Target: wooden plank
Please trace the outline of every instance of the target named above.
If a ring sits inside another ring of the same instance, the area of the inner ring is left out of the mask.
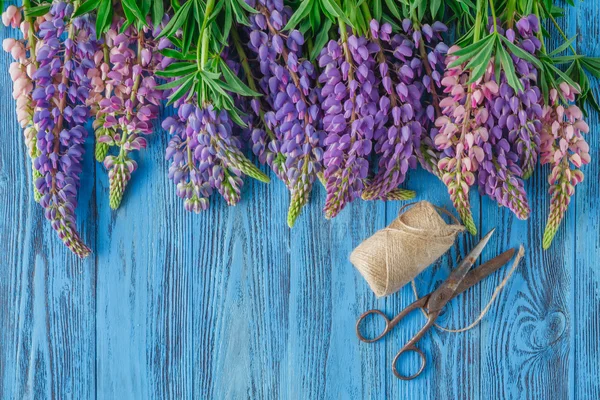
[[[530,399],[545,398],[562,399],[573,398],[573,359],[572,344],[574,336],[573,325],[573,292],[575,235],[574,230],[574,207],[570,207],[566,218],[550,249],[546,251],[542,250],[542,238],[550,203],[547,179],[550,168],[538,166],[533,176],[525,185],[532,211],[529,221],[520,221],[504,208],[497,209],[487,197],[483,202],[484,230],[494,227],[501,228],[501,240],[497,242],[483,255],[489,258],[510,247],[518,247],[522,242],[526,248],[526,253],[519,268],[497,298],[496,302],[481,325],[482,375],[495,378],[481,380],[481,394],[487,398],[498,398],[502,397]],[[483,301],[487,301],[506,272],[501,272],[482,284]],[[573,9],[568,7],[566,16],[558,21],[570,37],[574,34],[575,22]],[[561,42],[554,28],[551,49]]]
[[[354,330],[356,319],[372,301],[365,301],[364,295],[370,292],[362,278],[347,259],[353,248],[383,225],[385,220],[385,209],[384,204],[355,200],[331,221],[326,221],[322,210],[325,203],[326,192],[322,187],[318,187],[313,194],[312,202],[307,208],[308,213],[291,233],[291,270],[289,364],[294,367],[288,370],[285,379],[289,397],[293,397],[295,393],[304,393],[311,398],[361,398],[365,396],[364,381],[372,383],[366,385],[369,395],[375,396],[381,394],[379,385],[373,384],[382,368],[374,368],[374,360],[381,355],[371,354],[363,358],[363,348],[356,337]],[[301,371],[302,378],[298,379],[296,371]]]
[[[193,281],[194,339],[194,394],[196,398],[280,398],[282,390],[279,373],[285,371],[285,354],[288,335],[288,300],[290,293],[289,232],[286,224],[287,202],[287,189],[271,174],[273,180],[269,186],[250,179],[246,180],[241,203],[234,207],[228,207],[222,199],[216,201],[211,212],[197,224],[195,277]]]
[[[599,159],[600,139],[598,135],[600,128],[598,113],[591,110],[587,120],[590,126],[590,133],[586,137],[591,149],[592,162],[584,168],[585,181],[577,187],[576,197],[572,204],[575,217],[574,230],[570,234],[576,235],[574,282],[573,339],[574,378],[572,392],[575,398],[600,398],[600,385],[598,381],[598,367],[600,363],[600,317],[600,271],[598,264],[600,257],[600,206],[598,202],[600,195],[600,163]],[[580,2],[577,11],[577,49],[579,53],[596,56],[600,56],[600,47],[598,41],[600,6],[597,2]],[[591,78],[591,84],[597,99],[600,95],[599,79]]]
[[[0,397],[4,399],[52,398],[77,399],[93,397],[95,388],[94,360],[95,350],[95,270],[93,256],[82,262],[67,250],[44,217],[42,208],[33,201],[30,160],[27,155],[21,130],[17,123],[14,100],[10,96],[12,90],[4,90],[0,110],[3,116],[0,140],[3,144],[0,156],[0,258],[0,376]],[[92,190],[94,174],[82,180],[78,211],[78,225],[87,244],[93,246],[95,241],[94,220],[95,211]],[[0,86],[11,89],[12,83],[7,72],[11,60],[4,52],[0,60]],[[20,37],[16,30],[3,27],[0,31],[0,41],[8,37]],[[87,141],[84,168],[91,167],[91,141]]]
[[[164,157],[169,135],[159,129],[149,140],[148,149],[135,155],[139,168],[133,175],[121,206],[117,211],[111,211],[108,202],[108,179],[103,165],[96,164],[98,218],[97,275],[98,286],[96,315],[97,319],[97,398],[191,398],[193,393],[192,380],[193,331],[192,284],[194,274],[198,267],[194,252],[197,235],[204,231],[197,229],[196,220],[184,210],[182,201],[175,195],[175,186],[167,178],[168,164]],[[214,216],[208,213],[199,218],[207,219]]]

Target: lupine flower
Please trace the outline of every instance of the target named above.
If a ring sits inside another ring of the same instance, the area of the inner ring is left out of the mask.
[[[454,205],[467,229],[472,233],[476,233],[476,229],[470,209],[469,189],[475,182],[475,173],[484,158],[483,144],[487,142],[489,137],[489,130],[487,124],[489,116],[489,112],[484,103],[485,98],[490,100],[498,94],[498,84],[491,79],[493,72],[493,62],[490,62],[487,70],[483,77],[468,86],[469,73],[464,71],[462,65],[447,69],[442,80],[443,90],[446,95],[440,102],[441,111],[443,115],[436,120],[435,124],[439,131],[434,140],[437,148],[443,152],[443,158],[439,159],[438,167]],[[457,57],[451,54],[458,50],[458,46],[453,46],[449,51],[446,60],[447,65],[451,64]]]
[[[409,168],[416,168],[418,151],[421,150],[421,139],[427,137],[425,127],[430,125],[434,118],[434,105],[424,105],[425,93],[432,91],[432,84],[440,85],[441,75],[435,68],[444,58],[437,55],[447,50],[443,44],[438,46],[441,32],[446,32],[446,27],[442,24],[426,25],[422,27],[428,46],[433,49],[430,56],[424,60],[419,48],[424,46],[421,30],[414,30],[411,21],[407,19],[403,21],[403,34],[390,35],[393,28],[387,23],[380,26],[375,20],[371,21],[371,35],[381,48],[377,57],[380,75],[384,92],[379,101],[380,108],[386,117],[383,126],[376,128],[374,135],[376,153],[381,154],[377,173],[362,195],[364,199],[383,198],[404,181]],[[421,153],[421,158],[425,164],[425,157]],[[426,69],[434,72],[426,74]],[[424,67],[424,62],[430,64]],[[422,151],[427,151],[425,146]]]
[[[153,72],[163,58],[157,48],[158,43],[154,38],[158,33],[146,27],[140,32],[131,25],[126,29],[120,29],[125,22],[121,20],[114,23],[105,36],[105,50],[100,50],[95,54],[96,67],[93,72],[94,96],[90,97],[88,104],[94,107],[96,118],[95,126],[97,143],[96,157],[101,159],[109,171],[110,193],[110,206],[114,209],[118,208],[131,175],[137,168],[137,164],[130,156],[130,152],[146,148],[147,144],[145,137],[153,132],[152,122],[158,117],[159,107],[164,93],[156,88],[157,84]],[[118,155],[107,155],[110,147],[117,147]]]
[[[498,78],[494,73],[494,60],[491,60],[484,75],[471,85],[465,85],[469,78],[462,70],[463,66],[447,69],[442,82],[448,95],[440,103],[444,116],[435,121],[439,129],[435,142],[445,155],[438,164],[455,205],[470,232],[476,232],[468,206],[468,188],[477,180],[481,194],[487,194],[501,205],[509,208],[520,219],[528,218],[530,210],[522,180],[531,174],[537,161],[541,123],[540,90],[536,87],[537,71],[533,66],[511,53],[517,75],[524,89],[517,94],[508,84],[503,71]],[[498,33],[506,36],[508,40],[532,54],[539,50],[541,44],[535,36],[539,25],[535,16],[522,18],[517,24],[518,31],[498,29]],[[449,55],[446,63],[454,61],[456,57]]]
[[[505,79],[501,80],[499,95],[491,109],[501,128],[508,129],[508,139],[514,151],[518,156],[518,164],[522,170],[523,179],[529,178],[532,174],[537,163],[539,150],[542,112],[541,99],[541,92],[537,85],[538,70],[532,64],[511,54],[515,67],[515,71],[523,86],[523,91],[517,93],[507,84]],[[516,24],[517,30],[507,29],[505,33],[501,27],[498,32],[503,33],[509,40],[525,51],[534,55],[541,47],[541,42],[536,36],[539,30],[539,21],[534,14],[520,19]]]
[[[14,5],[10,5],[2,14],[2,22],[6,27],[11,26],[12,28],[16,28],[20,26],[22,18],[22,14],[20,10]]]
[[[161,126],[173,136],[169,143],[166,154],[166,159],[170,160],[169,177],[177,186],[177,195],[185,200],[184,204],[186,210],[198,213],[208,208],[209,203],[208,199],[214,188],[220,193],[229,205],[234,205],[239,202],[243,176],[241,171],[256,169],[243,155],[241,151],[242,145],[240,138],[234,135],[232,129],[232,123],[226,111],[217,111],[210,105],[203,109],[191,104],[183,104],[178,109],[177,117],[168,117]]]
[[[253,141],[253,149],[260,159],[267,160],[278,175],[285,173],[284,181],[291,192],[291,200],[288,216],[288,226],[293,226],[302,208],[308,201],[315,180],[322,169],[324,135],[321,124],[320,90],[315,86],[317,75],[312,63],[303,58],[302,48],[304,44],[304,37],[299,31],[293,30],[285,38],[280,31],[291,16],[291,8],[283,6],[283,2],[275,2],[260,0],[255,4],[251,4],[260,12],[251,17],[252,29],[249,36],[249,48],[257,55],[262,76],[259,82],[271,110],[263,115],[270,135],[264,130],[254,131],[251,137]],[[281,165],[279,160],[285,160],[285,164]]]
[[[321,93],[324,99],[322,105],[324,114],[323,125],[326,132],[324,160],[327,197],[325,207],[326,218],[335,217],[347,204],[362,194],[368,174],[370,157],[373,147],[374,130],[382,128],[388,110],[382,108],[386,103],[381,103],[378,91],[380,82],[376,75],[377,63],[374,57],[379,51],[379,46],[363,37],[351,35],[346,42],[331,40],[321,52],[318,61],[323,71],[318,80],[323,85]]]
[[[90,81],[87,75],[88,70],[93,67],[93,57],[96,45],[90,23],[84,17],[70,21],[70,17],[73,12],[73,5],[62,2],[57,2],[52,4],[49,14],[39,25],[38,35],[39,41],[36,51],[38,67],[32,76],[35,88],[31,96],[35,105],[34,122],[37,129],[37,148],[39,152],[34,162],[35,167],[42,175],[36,182],[36,186],[42,196],[39,203],[45,208],[45,215],[68,248],[81,257],[89,256],[90,250],[82,241],[76,228],[75,210],[77,205],[77,192],[80,185],[81,159],[84,151],[83,146],[87,133],[83,126],[89,117],[89,110],[84,104],[89,94]]]
[[[584,176],[579,167],[590,162],[589,146],[582,135],[590,130],[587,124],[583,119],[583,115],[580,109],[574,104],[568,105],[561,104],[557,91],[552,88],[549,98],[550,104],[545,106],[542,119],[543,125],[541,136],[541,164],[550,164],[552,169],[548,179],[550,186],[549,192],[551,196],[550,211],[543,238],[543,249],[549,248],[570,202],[571,197],[574,193],[576,185],[583,181]],[[577,90],[562,82],[559,87],[565,99],[570,102],[574,101]]]
[[[33,89],[32,76],[37,67],[37,63],[35,55],[36,40],[35,35],[29,36],[29,31],[31,27],[29,21],[23,21],[20,25],[23,36],[23,40],[16,40],[12,38],[8,38],[3,41],[3,49],[13,57],[15,61],[9,66],[9,73],[13,82],[13,97],[16,101],[17,115],[18,121],[23,131],[25,142],[29,155],[32,160],[37,157],[38,151],[36,146],[37,138],[37,131],[33,123],[34,105],[31,96]],[[9,6],[3,15],[3,20],[8,27],[12,22],[16,24],[21,20],[21,12],[14,6]],[[32,166],[32,176],[34,182],[41,177],[40,172]],[[41,196],[35,185],[33,185],[34,201],[39,202]]]

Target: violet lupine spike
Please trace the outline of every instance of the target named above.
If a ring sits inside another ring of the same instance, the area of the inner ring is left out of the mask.
[[[549,192],[551,196],[550,210],[543,238],[543,248],[548,250],[558,229],[574,193],[576,185],[583,181],[584,176],[579,167],[590,162],[589,146],[582,135],[589,131],[589,127],[583,119],[583,115],[580,109],[575,105],[561,105],[557,90],[552,89],[549,98],[550,104],[544,107],[543,124],[541,135],[541,164],[550,164],[552,169],[548,181],[550,185]],[[569,103],[574,101],[577,90],[562,82],[559,86],[563,96]]]
[[[436,119],[441,116],[440,99],[442,92],[442,85],[441,81],[446,67],[445,60],[449,49],[442,36],[448,29],[444,24],[438,21],[431,24],[425,24],[418,26],[409,20],[405,19],[402,24],[403,29],[411,36],[423,62],[424,70],[421,81],[427,93],[426,98],[427,105],[419,120],[423,128],[419,146],[415,150],[417,158],[424,169],[441,179],[441,174],[438,168],[438,163],[442,155],[435,145],[434,141],[439,129],[435,125]]]
[[[213,190],[217,190],[225,199],[229,205],[235,205],[240,199],[240,192],[243,181],[240,169],[235,167],[240,161],[242,143],[240,139],[232,134],[232,123],[226,111],[217,112],[212,106],[202,109],[191,104],[182,104],[178,109],[177,116],[167,118],[163,123],[163,128],[169,131],[172,136],[167,149],[166,158],[172,162],[169,171],[169,177],[177,186],[177,195],[184,199],[186,210],[198,213],[208,208],[210,196]]]
[[[509,143],[505,138],[501,137],[497,140],[493,137],[496,127],[492,129],[492,139],[483,145],[485,155],[483,160],[480,164],[477,175],[479,190],[482,195],[485,194],[497,201],[499,205],[507,207],[520,219],[527,219],[530,213],[530,209],[524,188],[523,180],[521,178],[522,172],[518,165],[518,155],[511,151],[511,147]]]
[[[38,131],[37,136],[37,146],[39,153],[34,163],[36,168],[43,176],[36,181],[36,187],[42,195],[40,203],[45,209],[45,215],[67,247],[81,258],[90,255],[90,250],[83,242],[77,230],[75,211],[77,204],[77,193],[80,185],[81,161],[84,150],[83,145],[88,133],[83,126],[89,117],[89,110],[84,104],[89,95],[90,83],[87,73],[93,66],[93,56],[96,44],[90,22],[85,18],[69,19],[74,10],[72,5],[64,2],[54,2],[44,22],[39,23],[37,53],[38,68],[33,75],[34,89],[32,96],[35,105],[34,122]]]
[[[283,2],[275,2],[260,0],[254,4],[250,4],[260,12],[251,17],[251,27],[249,49],[257,54],[261,73],[260,86],[272,110],[264,115],[268,128],[273,134],[269,144],[271,168],[280,169],[276,163],[278,152],[285,161],[285,182],[291,193],[291,200],[287,220],[289,227],[293,226],[303,207],[308,201],[314,182],[322,168],[322,144],[324,137],[321,125],[320,89],[315,86],[317,74],[313,64],[303,58],[302,47],[304,43],[304,37],[299,31],[293,30],[286,37],[280,32],[293,12],[289,7],[284,7]],[[266,132],[255,132],[257,140],[252,149],[266,150],[264,143]]]
[[[13,82],[13,97],[16,101],[18,122],[23,130],[24,137],[29,156],[32,161],[31,167],[32,174],[34,201],[39,202],[41,195],[35,185],[35,181],[43,175],[33,166],[33,160],[38,156],[37,143],[37,130],[33,122],[34,106],[31,95],[33,90],[32,76],[37,68],[37,63],[35,55],[35,50],[37,39],[34,32],[37,27],[37,21],[27,16],[23,22],[22,11],[15,6],[11,4],[2,15],[2,20],[5,26],[19,27],[23,36],[22,40],[8,38],[3,41],[3,49],[12,56],[15,61],[9,66],[9,73]]]
[[[114,209],[118,208],[132,173],[137,169],[137,163],[131,158],[130,153],[146,148],[147,144],[145,137],[153,132],[153,122],[158,116],[160,104],[164,97],[164,92],[156,89],[157,83],[153,75],[154,69],[162,62],[162,56],[158,49],[158,43],[154,38],[159,34],[147,27],[140,31],[131,26],[123,31],[124,19],[115,22],[105,36],[106,48],[96,53],[95,58],[97,67],[93,74],[94,90],[95,96],[91,98],[89,104],[95,106],[97,124],[96,135],[98,144],[96,150],[96,157],[103,157],[104,165],[109,171],[110,195],[110,206]],[[107,155],[109,149],[114,147],[119,151],[117,156]]]
[[[522,178],[527,179],[531,176],[537,163],[539,150],[542,112],[541,101],[541,92],[537,85],[538,72],[535,66],[513,54],[510,54],[515,66],[515,71],[523,86],[524,90],[516,94],[503,76],[500,81],[500,92],[491,109],[500,126],[504,129],[508,129],[508,140],[519,158],[518,163],[522,171]],[[505,35],[507,39],[525,51],[533,55],[541,49],[541,43],[536,35],[539,30],[539,21],[535,15],[529,15],[520,19],[516,24],[516,30],[499,28],[499,32]]]
[[[362,194],[362,199],[384,199],[389,192],[395,189],[404,181],[409,168],[413,169],[417,167],[416,148],[420,148],[420,139],[423,134],[423,128],[419,120],[423,111],[422,102],[425,89],[420,80],[423,74],[423,64],[417,49],[412,40],[405,36],[398,34],[391,36],[392,28],[390,24],[385,23],[380,27],[376,19],[370,22],[372,39],[380,46],[377,58],[379,73],[384,91],[379,101],[379,106],[384,118],[377,126],[374,133],[375,147],[375,152],[380,155],[377,173]]]
[[[365,38],[351,35],[345,43],[331,40],[319,55],[319,65],[323,71],[318,80],[323,84],[321,93],[324,98],[322,106],[324,112],[323,125],[326,132],[324,160],[327,197],[325,207],[325,214],[327,218],[335,217],[346,205],[361,195],[368,175],[369,161],[373,146],[372,141],[374,131],[384,119],[384,112],[380,107],[378,88],[380,83],[375,73],[377,66],[374,56],[378,53],[379,47]]]

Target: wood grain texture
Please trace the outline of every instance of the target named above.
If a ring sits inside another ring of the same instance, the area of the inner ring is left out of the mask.
[[[3,117],[0,139],[3,144],[0,154],[0,202],[1,206],[0,231],[0,399],[39,398],[89,398],[95,394],[95,265],[93,258],[82,262],[62,249],[62,243],[45,219],[38,205],[33,202],[30,164],[23,142],[22,132],[17,122],[10,90],[2,91],[1,113]],[[94,195],[91,180],[82,184],[79,200],[78,226],[82,227],[82,237],[88,243],[95,244],[95,218]],[[10,77],[5,73],[0,75],[0,83],[4,89],[12,87]],[[13,30],[1,29],[0,39],[18,34]],[[84,161],[85,168],[93,170],[92,160],[88,155]],[[9,58],[2,56],[3,70],[7,70]],[[92,143],[88,141],[86,148],[91,149]]]
[[[92,140],[86,144],[85,170],[93,173],[82,182],[78,224],[95,253],[83,263],[65,251],[32,198],[30,166],[16,119],[8,73],[0,74],[1,141],[0,156],[0,399],[391,399],[600,399],[599,367],[600,363],[600,204],[599,121],[596,112],[588,116],[593,163],[585,168],[586,179],[580,186],[550,251],[541,251],[541,239],[548,209],[547,168],[540,168],[527,185],[533,212],[530,221],[520,221],[485,198],[472,194],[472,208],[480,233],[477,238],[463,235],[446,255],[417,278],[418,291],[425,294],[445,278],[454,262],[492,227],[500,227],[483,255],[482,260],[523,242],[527,251],[522,263],[481,324],[464,334],[431,331],[418,345],[426,353],[428,365],[422,377],[407,383],[394,378],[390,365],[397,351],[425,322],[419,313],[410,316],[384,341],[372,345],[359,342],[353,333],[357,316],[369,308],[379,308],[391,316],[414,300],[410,286],[385,299],[376,299],[347,257],[357,244],[396,218],[401,203],[355,202],[331,222],[323,218],[324,189],[318,186],[293,231],[285,226],[289,196],[283,184],[275,179],[270,185],[248,180],[243,189],[243,201],[233,209],[215,195],[209,210],[199,216],[187,213],[167,176],[168,163],[163,159],[168,136],[159,129],[149,142],[149,149],[136,155],[139,165],[119,211],[110,211],[105,167],[92,161]],[[600,55],[600,3],[580,1],[560,22],[569,35],[580,34],[576,44],[579,52]],[[450,328],[463,327],[475,319],[507,271],[506,267],[452,302],[439,323]],[[404,186],[418,191],[419,198],[453,209],[442,183],[421,170],[412,173]],[[408,356],[399,365],[404,372],[416,371],[419,360]],[[12,29],[1,29],[0,39],[17,35]],[[0,55],[0,69],[7,70],[10,59]],[[598,79],[592,81],[597,94]]]

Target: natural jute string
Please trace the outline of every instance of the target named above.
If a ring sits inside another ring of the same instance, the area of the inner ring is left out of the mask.
[[[386,296],[394,293],[413,279],[424,269],[436,260],[454,244],[456,235],[464,230],[455,217],[446,210],[435,206],[428,202],[423,201],[413,204],[408,204],[401,208],[398,217],[387,227],[377,232],[358,246],[350,256],[350,260],[364,277],[375,294],[379,297]],[[450,216],[456,224],[447,224],[438,212],[444,213]],[[413,206],[407,211],[403,212],[408,206]]]
[[[525,252],[524,247],[521,245],[518,253],[514,260],[513,265],[500,284],[496,288],[491,298],[479,315],[469,326],[458,329],[451,329],[443,327],[436,323],[434,326],[443,331],[453,333],[458,333],[467,331],[478,325],[489,310],[494,301],[505,286],[515,271]],[[415,282],[411,281],[413,291],[416,299],[420,298],[418,294]],[[425,310],[421,308],[421,310],[426,317],[428,316]]]

